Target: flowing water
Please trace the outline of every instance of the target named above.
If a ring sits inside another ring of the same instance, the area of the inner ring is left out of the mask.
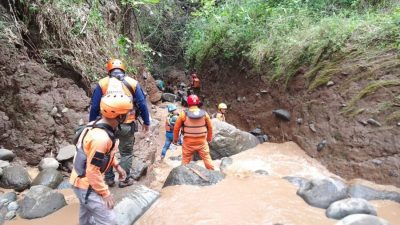
[[[252,149],[233,156],[233,164],[226,168],[227,177],[216,185],[204,187],[190,186],[172,186],[162,189],[162,185],[172,168],[179,165],[179,161],[168,160],[169,156],[175,156],[180,154],[180,148],[169,151],[164,162],[157,162],[153,167],[152,174],[155,179],[150,185],[153,189],[161,191],[161,198],[134,224],[145,225],[198,225],[209,224],[213,225],[224,224],[230,225],[241,224],[300,225],[327,225],[334,224],[338,221],[325,217],[325,210],[309,206],[303,199],[296,195],[297,187],[281,178],[287,176],[297,176],[307,178],[320,178],[328,176],[336,176],[331,173],[316,160],[308,156],[293,141],[281,144],[265,143]],[[16,225],[64,225],[77,224],[79,206],[71,191],[66,193],[69,205],[45,218],[30,220],[18,219],[5,224]],[[387,220],[393,225],[400,225],[400,204],[390,201],[371,201],[377,208],[379,216]],[[351,183],[362,183],[380,189],[396,191],[400,190],[392,186],[383,186],[360,180],[352,180]],[[256,174],[256,170],[268,170],[269,176]],[[216,160],[214,164],[218,165],[220,161]],[[202,165],[201,161],[197,162]]]
[[[206,187],[186,186],[174,186],[161,189],[161,197],[136,223],[141,225],[168,224],[182,225],[191,224],[201,225],[206,224],[290,224],[302,225],[319,224],[334,224],[338,221],[325,217],[325,210],[309,206],[303,199],[296,195],[297,187],[281,178],[287,176],[298,176],[308,178],[320,178],[328,176],[336,176],[332,174],[316,160],[309,157],[293,142],[279,144],[266,143],[232,157],[234,163],[226,168],[227,178],[215,185]],[[400,204],[389,201],[371,201],[378,208],[378,216],[387,219],[393,225],[400,225]],[[160,181],[165,179],[168,169],[166,165],[169,165],[169,170],[180,162],[167,160],[161,170],[157,170]],[[268,170],[269,176],[263,176],[253,172],[257,170]],[[154,188],[159,188],[160,182],[154,182]],[[169,153],[173,155],[179,154],[179,150]],[[387,187],[392,190],[397,189],[393,187]]]

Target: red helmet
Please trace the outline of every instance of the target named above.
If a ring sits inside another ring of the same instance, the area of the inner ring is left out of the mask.
[[[189,95],[187,99],[187,102],[188,106],[192,106],[196,105],[196,106],[200,104],[200,100],[197,95]]]

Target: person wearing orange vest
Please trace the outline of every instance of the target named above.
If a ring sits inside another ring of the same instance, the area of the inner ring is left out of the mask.
[[[134,134],[137,124],[135,123],[136,117],[140,116],[143,120],[143,131],[147,133],[149,131],[150,121],[150,116],[147,105],[145,96],[138,82],[134,79],[125,75],[126,68],[122,61],[118,59],[110,59],[107,64],[107,68],[108,76],[99,81],[92,95],[89,121],[94,121],[100,114],[100,101],[102,96],[106,95],[109,90],[116,79],[120,81],[117,85],[122,85],[123,92],[133,100],[134,107],[128,116],[125,122],[119,126],[116,135],[120,142],[119,149],[121,157],[121,167],[127,172],[127,177],[125,181],[119,181],[119,187],[125,187],[133,184],[134,180],[130,175],[130,170],[132,166],[134,138]],[[112,168],[106,174],[106,181],[108,185],[113,186],[115,183],[115,175]],[[139,113],[135,111],[139,109]]]
[[[102,117],[93,122],[89,123],[79,136],[77,147],[73,162],[73,169],[70,178],[70,182],[77,197],[80,203],[80,208],[79,225],[86,225],[92,224],[92,217],[95,221],[96,225],[116,225],[115,216],[113,210],[114,204],[114,200],[104,180],[104,173],[109,168],[114,167],[118,173],[120,181],[126,178],[125,170],[119,164],[115,157],[119,142],[115,137],[115,128],[125,120],[133,105],[130,97],[122,94],[118,95],[109,95],[102,97],[100,105]]]
[[[227,109],[227,105],[224,103],[220,103],[218,106],[218,111],[216,115],[216,118],[221,121],[225,122],[226,121],[225,116],[226,111]]]
[[[191,86],[190,84],[191,90],[194,92],[191,94],[196,94],[196,95],[200,94],[201,82],[196,73],[193,73],[191,79]]]
[[[175,124],[174,129],[174,143],[178,143],[179,133],[182,129],[183,138],[182,153],[182,164],[188,164],[192,159],[193,154],[197,151],[204,163],[206,168],[210,170],[214,170],[213,162],[212,161],[209,150],[208,142],[211,142],[212,138],[212,123],[208,114],[208,113],[198,107],[200,103],[198,96],[194,95],[189,95],[187,101],[189,108],[182,112],[179,116]]]
[[[165,125],[166,131],[166,138],[165,143],[162,150],[161,155],[161,159],[163,159],[165,157],[166,153],[170,146],[173,140],[173,134],[174,126],[178,117],[179,113],[177,108],[176,105],[172,104],[169,104],[167,108],[169,113],[167,116]]]

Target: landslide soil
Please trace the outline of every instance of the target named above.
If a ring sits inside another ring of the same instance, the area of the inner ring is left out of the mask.
[[[270,82],[249,70],[247,66],[240,63],[225,64],[220,62],[208,62],[200,75],[202,82],[201,96],[204,100],[206,108],[211,112],[215,112],[216,104],[220,102],[228,103],[227,121],[245,130],[251,130],[260,126],[269,136],[272,142],[296,141],[310,156],[319,160],[332,172],[348,179],[359,177],[383,184],[391,184],[400,187],[400,126],[396,125],[400,121],[387,119],[399,111],[399,105],[394,104],[396,96],[400,96],[400,86],[390,86],[382,87],[364,97],[355,103],[352,116],[343,112],[345,106],[371,82],[399,79],[400,69],[400,63],[398,51],[377,51],[368,55],[361,53],[356,57],[340,57],[333,62],[322,62],[336,67],[330,78],[335,84],[330,87],[323,85],[313,90],[309,89],[309,85],[313,81],[305,77],[310,68],[300,68],[292,81],[285,87],[282,82]],[[279,108],[288,110],[291,114],[291,120],[287,122],[280,120],[273,115],[272,111]],[[369,118],[373,118],[381,123],[381,127],[368,124],[361,124]],[[320,152],[316,146],[324,140],[328,143]],[[320,70],[316,70],[316,80],[324,71],[325,67],[321,65]],[[310,125],[315,127],[315,131],[311,130]]]

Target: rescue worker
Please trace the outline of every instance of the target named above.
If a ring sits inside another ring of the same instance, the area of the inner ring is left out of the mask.
[[[227,105],[224,103],[220,103],[218,106],[218,111],[216,115],[216,118],[221,121],[225,122],[226,121],[225,116],[226,111],[227,109]]]
[[[99,81],[93,93],[91,101],[90,117],[88,121],[94,121],[99,116],[100,110],[100,99],[108,92],[110,80],[116,80],[111,78],[116,78],[122,82],[123,92],[133,100],[134,108],[129,114],[125,122],[119,126],[116,135],[120,142],[119,148],[119,152],[121,156],[121,167],[127,172],[127,179],[119,182],[119,187],[121,188],[132,185],[134,181],[132,177],[130,177],[130,169],[132,166],[134,138],[134,132],[137,131],[137,125],[135,122],[137,116],[141,116],[143,120],[142,130],[147,133],[149,131],[150,121],[150,117],[145,96],[138,82],[134,79],[125,75],[126,68],[122,61],[118,59],[110,59],[107,64],[107,68],[108,76]],[[106,183],[110,186],[114,186],[115,182],[115,175],[112,168],[106,174]]]
[[[214,168],[210,154],[209,149],[208,142],[211,142],[212,138],[212,123],[208,114],[208,113],[198,107],[200,103],[198,96],[194,95],[189,95],[187,101],[189,108],[181,112],[175,124],[174,129],[174,144],[178,142],[179,133],[182,128],[183,139],[182,150],[182,164],[188,164],[192,159],[193,154],[197,151],[204,163],[206,168],[210,170],[214,170]]]
[[[167,108],[169,113],[166,119],[166,125],[165,123],[166,133],[166,138],[165,143],[163,147],[161,155],[161,159],[163,159],[165,157],[166,153],[170,146],[173,140],[173,136],[174,126],[178,117],[179,113],[176,105],[172,104],[169,104]]]
[[[201,82],[196,73],[193,73],[191,76],[191,82],[190,86],[191,90],[190,89],[191,93],[188,93],[188,95],[193,94],[198,95],[200,94]]]
[[[126,179],[126,173],[115,158],[115,154],[118,148],[118,141],[115,137],[115,128],[124,121],[133,106],[131,98],[122,94],[117,95],[109,95],[102,97],[100,104],[102,118],[89,123],[80,135],[77,145],[77,150],[73,162],[74,166],[70,178],[70,182],[77,197],[80,203],[80,208],[79,225],[90,225],[93,218],[96,225],[116,225],[115,216],[113,211],[114,203],[113,197],[110,193],[109,188],[105,183],[104,178],[104,174],[107,169],[111,167],[115,168],[119,175],[120,180]]]

